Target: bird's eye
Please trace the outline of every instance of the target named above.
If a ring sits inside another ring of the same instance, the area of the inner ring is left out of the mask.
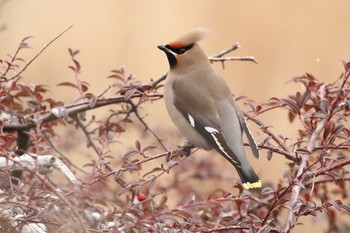
[[[178,54],[184,54],[185,53],[193,47],[193,44],[177,49],[177,51],[174,51]]]
[[[178,52],[178,54],[182,54],[186,52],[187,50],[185,48],[181,48]]]
[[[193,47],[193,44],[189,45],[184,47],[176,48],[169,46],[171,45],[169,45],[164,46],[173,52],[179,55],[183,54],[185,53]]]

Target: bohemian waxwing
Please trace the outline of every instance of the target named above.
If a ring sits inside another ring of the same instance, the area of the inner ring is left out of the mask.
[[[241,179],[245,189],[261,187],[261,182],[246,158],[242,138],[243,130],[247,136],[253,154],[257,159],[260,155],[256,144],[246,124],[245,119],[241,111],[236,104],[232,94],[226,82],[213,69],[206,55],[197,42],[207,34],[207,29],[194,29],[181,36],[177,39],[165,45],[160,45],[157,47],[166,53],[170,66],[164,88],[164,97],[167,110],[172,120],[191,145],[208,150],[214,149],[227,159],[236,169]]]

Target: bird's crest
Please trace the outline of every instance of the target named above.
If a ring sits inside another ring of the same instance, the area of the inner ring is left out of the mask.
[[[209,29],[203,28],[196,28],[187,32],[168,44],[170,46],[173,48],[181,48],[195,43],[204,38],[210,33]]]

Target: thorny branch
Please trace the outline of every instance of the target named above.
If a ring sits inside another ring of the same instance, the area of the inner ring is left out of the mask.
[[[234,45],[230,47],[219,52],[219,53],[210,57],[214,58],[218,58],[222,57],[227,54],[240,48],[240,44],[239,43],[235,43]]]
[[[325,167],[321,168],[316,171],[309,174],[307,173],[305,176],[305,178],[317,177],[318,176],[323,175],[330,171],[343,167],[350,164],[350,159],[343,159],[343,160],[335,162]]]
[[[76,165],[65,155],[59,150],[56,147],[50,139],[48,135],[44,133],[43,134],[44,136],[47,141],[52,149],[64,159],[64,161],[68,163],[73,167],[79,171],[84,174],[88,174],[85,171]]]
[[[309,154],[304,154],[301,158],[301,162],[300,164],[296,175],[299,179],[295,181],[294,185],[292,189],[292,194],[290,202],[290,207],[288,215],[287,224],[286,222],[285,232],[288,232],[294,225],[296,220],[295,207],[300,195],[300,193],[302,186],[303,181],[303,177],[299,177],[303,174],[305,168],[306,168],[309,158]],[[307,149],[311,154],[316,146],[316,141],[321,132],[325,127],[328,120],[329,119],[325,118],[319,123],[317,127],[312,134],[310,138],[309,142],[307,146]],[[324,100],[326,95],[325,90],[325,85],[323,85],[320,89],[320,95],[321,101]]]
[[[258,63],[254,56],[240,56],[222,57],[225,55],[241,47],[240,46],[238,43],[234,44],[234,45],[227,49],[223,50],[217,54],[209,57],[209,61],[213,63],[214,62],[220,62],[222,63],[222,67],[225,68],[225,66],[224,66],[226,61],[249,61],[253,62],[257,64]]]
[[[90,102],[86,101],[82,103],[73,104],[62,107],[55,108],[50,111],[44,112],[42,116],[38,120],[43,124],[61,118],[68,117],[72,117],[77,114],[89,110],[109,105],[119,103],[125,102],[125,98],[123,94],[119,96],[116,96],[97,100],[95,105],[91,106]],[[35,124],[29,120],[32,119],[37,115],[35,114],[31,114],[25,117],[25,123],[15,122],[6,122],[3,128],[4,132],[9,131],[22,130],[20,131],[28,130],[35,127]],[[162,94],[156,93],[151,93],[146,95],[149,99],[154,100],[162,98]],[[143,94],[136,93],[129,98],[138,98],[143,97]]]
[[[88,140],[89,146],[93,146],[92,147],[97,155],[100,156],[101,156],[101,151],[97,146],[92,139],[90,134],[83,123],[82,122],[79,117],[77,113],[76,115],[73,115],[72,117],[83,132],[85,136]]]
[[[282,139],[268,129],[270,128],[266,126],[265,127],[264,123],[247,113],[245,111],[244,113],[245,117],[250,120],[254,122],[262,131],[273,139],[281,148],[281,149],[276,148],[272,148],[273,151],[283,155],[288,159],[292,160],[293,161],[297,161],[299,160],[296,156],[284,142]],[[268,147],[263,144],[258,145],[262,148],[270,148]]]
[[[81,209],[70,199],[74,191],[61,191],[35,170],[32,174],[39,179],[46,188],[58,197],[52,205],[64,203],[73,214],[83,231],[114,230],[132,229],[144,227],[145,222],[152,227],[165,219],[175,218],[173,227],[184,229],[192,223],[175,219],[193,219],[200,224],[207,224],[206,232],[238,230],[247,230],[263,232],[271,230],[278,232],[289,232],[296,225],[301,207],[299,201],[302,196],[302,188],[310,189],[310,196],[317,185],[333,181],[349,181],[348,173],[343,177],[319,177],[350,164],[350,159],[342,157],[332,162],[325,163],[321,161],[327,150],[333,151],[350,149],[348,144],[318,143],[330,119],[339,109],[339,102],[344,100],[348,94],[345,89],[350,72],[346,72],[339,90],[336,94],[328,113],[328,117],[322,119],[315,117],[311,125],[302,124],[305,129],[305,136],[300,136],[311,140],[299,141],[306,145],[305,153],[300,156],[293,150],[293,146],[286,145],[284,138],[272,132],[269,127],[255,117],[259,114],[285,106],[293,109],[293,103],[281,101],[275,105],[266,105],[254,115],[244,113],[247,118],[256,124],[263,133],[267,135],[266,140],[258,147],[283,155],[291,162],[288,172],[292,173],[297,168],[296,174],[287,174],[295,179],[291,181],[286,181],[285,177],[281,178],[276,188],[265,187],[267,192],[262,191],[261,198],[241,190],[239,196],[229,198],[230,206],[224,207],[209,196],[207,200],[188,204],[181,204],[173,210],[169,210],[164,201],[158,201],[153,199],[159,192],[145,200],[141,195],[135,203],[135,197],[144,187],[148,188],[147,192],[151,192],[156,179],[167,173],[179,164],[186,164],[186,157],[176,157],[184,154],[177,150],[164,152],[149,156],[145,155],[139,144],[134,151],[137,157],[124,155],[121,165],[104,173],[97,166],[95,162],[89,163],[93,168],[88,180],[79,192],[82,197],[87,196],[87,201],[81,200],[85,215],[90,207],[94,216],[102,216],[99,210],[95,210],[95,204],[109,206],[111,200],[105,200],[107,195],[103,193],[103,199],[99,198],[98,185],[105,185],[102,190],[111,191],[114,196],[115,186],[112,191],[105,183],[104,179],[113,175],[117,183],[121,184],[123,190],[119,191],[128,195],[117,196],[118,202],[113,195],[114,210],[109,213],[103,213],[104,217],[91,220],[80,213]],[[94,143],[86,126],[77,118],[78,114],[96,108],[117,103],[122,104],[130,104],[131,108],[114,114],[122,113],[128,116],[133,113],[141,123],[159,142],[163,146],[162,141],[147,124],[139,113],[140,105],[146,101],[158,100],[162,98],[162,94],[156,92],[166,78],[165,74],[145,85],[134,86],[126,84],[120,88],[118,95],[104,99],[103,95],[114,86],[110,86],[102,94],[87,101],[60,107],[55,107],[48,111],[43,111],[25,115],[21,121],[4,121],[3,131],[7,132],[27,130],[61,118],[65,119],[69,117],[75,120],[87,137],[97,154],[102,154]],[[227,54],[239,48],[239,43],[231,47],[209,58],[210,62],[223,62],[237,60],[247,60],[257,63],[254,57],[223,57]],[[293,100],[299,113],[299,119],[302,120],[301,116],[310,109],[317,108],[317,98],[313,98],[305,109],[298,105],[302,101],[304,105],[308,100],[307,95],[298,94]],[[203,162],[196,167],[191,166],[191,171],[196,170],[194,177],[204,179],[209,176],[214,179],[209,171],[215,168],[211,162],[207,168]],[[25,70],[46,48],[63,34],[68,28],[40,51],[17,75],[5,80],[11,80],[19,77]],[[288,209],[288,222],[284,225],[275,217],[285,205]],[[143,176],[130,181],[124,181],[122,175],[126,173],[140,175],[145,167],[151,170]],[[161,158],[166,158],[166,164],[159,167],[149,167],[144,165]],[[318,87],[320,101],[328,99],[325,83]],[[204,205],[208,203],[216,204],[223,214],[215,220],[216,211]],[[177,192],[181,193],[181,189],[187,189],[184,180],[190,176],[184,176],[180,184],[172,185]],[[180,209],[194,207],[201,205],[201,211],[190,213]],[[255,205],[245,203],[244,197],[254,199]],[[108,226],[101,224],[106,222],[104,218],[113,219],[109,222],[117,225]],[[221,174],[216,174],[221,182],[225,176]],[[90,226],[99,226],[98,230],[90,229]],[[321,164],[319,168],[312,171],[316,164]],[[314,160],[312,153],[320,155]],[[181,174],[187,168],[183,168],[176,175]],[[262,222],[261,228],[257,226],[256,222]],[[338,204],[346,210],[350,207]],[[292,189],[291,201],[287,202]],[[138,104],[134,104],[131,100],[138,100]],[[50,144],[49,136],[44,135]],[[342,137],[348,136],[347,130]],[[12,192],[17,191],[13,185]],[[326,203],[329,207],[335,204]],[[247,225],[239,225],[242,221]],[[182,194],[192,191],[185,190]],[[228,217],[229,221],[221,220]],[[45,224],[50,223],[44,218]],[[175,212],[182,212],[178,216]],[[269,143],[270,138],[274,143]],[[160,189],[163,184],[158,184]],[[311,84],[318,86],[316,82]],[[308,89],[313,87],[306,85]],[[208,215],[202,214],[208,211]],[[121,219],[127,216],[127,220]]]
[[[157,139],[158,143],[162,146],[165,151],[167,151],[167,149],[163,142],[163,139],[160,138],[148,125],[140,115],[138,110],[138,106],[133,103],[134,102],[129,101],[129,105],[130,104],[132,108],[132,112],[136,115],[137,118],[141,123],[144,127],[146,132],[147,131],[148,131]]]

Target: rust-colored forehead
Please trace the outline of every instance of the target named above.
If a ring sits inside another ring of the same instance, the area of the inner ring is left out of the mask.
[[[209,34],[209,30],[205,28],[196,28],[182,35],[173,41],[167,44],[173,48],[181,48],[195,43],[202,39]]]
[[[187,46],[183,43],[178,41],[173,41],[167,44],[169,45],[169,46],[173,48],[181,48]]]

